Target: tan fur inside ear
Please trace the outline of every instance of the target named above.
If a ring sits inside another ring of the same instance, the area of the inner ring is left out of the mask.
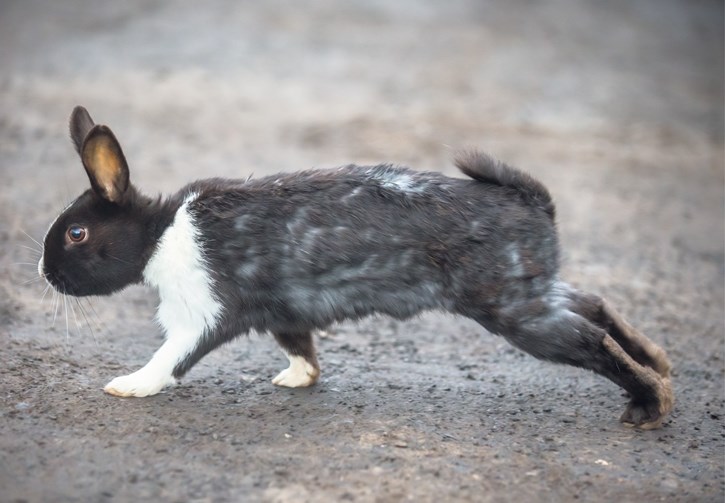
[[[100,190],[105,198],[113,202],[118,202],[126,189],[127,181],[125,160],[113,138],[105,135],[97,135],[87,140],[83,147],[82,160],[91,177],[95,181],[96,189]]]

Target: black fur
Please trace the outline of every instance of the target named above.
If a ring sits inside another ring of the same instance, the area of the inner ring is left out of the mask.
[[[227,314],[213,335],[175,370],[180,376],[204,354],[222,342],[248,330],[302,333],[345,319],[357,319],[377,312],[403,319],[428,309],[441,309],[473,317],[493,331],[500,331],[499,310],[516,299],[541,297],[557,275],[558,249],[553,220],[546,211],[526,203],[527,198],[502,185],[446,177],[437,173],[422,173],[382,164],[374,167],[350,166],[334,170],[284,174],[243,182],[216,180],[197,182],[183,191],[200,194],[189,206],[200,230],[206,256],[215,279],[215,286]],[[420,192],[399,190],[384,180],[409,179]],[[507,255],[514,244],[522,260],[515,270]]]
[[[80,156],[83,143],[88,133],[95,124],[87,110],[84,107],[78,106],[73,109],[69,123],[69,132],[75,148]]]
[[[172,199],[164,203],[140,195],[132,189],[133,193],[128,195],[127,201],[122,205],[110,203],[89,190],[80,196],[56,221],[49,230],[44,243],[44,276],[55,288],[64,293],[76,296],[109,295],[131,284],[141,282],[143,270],[162,233],[171,223],[178,203]],[[78,245],[69,243],[65,233],[72,224],[79,224],[88,230],[88,240]]]
[[[212,282],[213,295],[222,307],[220,319],[201,337],[194,351],[179,358],[172,375],[180,377],[214,347],[251,330],[272,332],[287,353],[302,357],[318,369],[310,332],[344,319],[357,319],[376,313],[404,319],[424,310],[437,309],[469,317],[538,358],[583,367],[602,374],[632,393],[632,400],[621,420],[643,427],[658,427],[673,405],[669,378],[669,363],[663,351],[628,324],[600,298],[579,292],[558,279],[559,249],[554,219],[555,209],[548,191],[539,181],[485,155],[471,152],[459,156],[455,164],[471,178],[461,179],[389,165],[355,166],[276,175],[255,180],[210,179],[194,182],[163,202],[143,196],[127,182],[128,172],[120,146],[108,128],[94,125],[85,109],[76,109],[71,120],[71,135],[83,159],[92,186],[60,216],[45,239],[44,274],[55,287],[72,295],[107,294],[139,281],[162,236],[185,199]],[[88,238],[82,243],[69,242],[66,231],[72,223],[87,228]],[[98,134],[101,142],[89,146]],[[90,155],[99,147],[103,155]]]
[[[69,124],[70,135],[79,154],[83,159],[89,143],[98,139],[105,142],[110,154],[118,160],[118,172],[111,184],[119,196],[110,201],[108,192],[98,180],[92,160],[88,162],[84,159],[84,167],[90,179],[92,189],[86,191],[67,208],[52,225],[44,239],[43,275],[55,288],[64,293],[77,296],[96,295],[108,295],[142,279],[143,270],[155,248],[162,233],[172,222],[180,201],[173,197],[164,202],[141,195],[129,182],[128,168],[121,148],[110,129],[102,125],[95,125],[85,108],[79,106],[74,109]],[[87,231],[87,239],[81,243],[72,243],[66,234],[71,225],[79,225]]]
[[[475,151],[463,151],[456,156],[455,165],[464,173],[472,178],[482,182],[506,187],[510,187],[531,204],[539,207],[549,214],[551,218],[555,219],[555,207],[548,191],[543,184],[526,173],[511,167],[483,153]]]

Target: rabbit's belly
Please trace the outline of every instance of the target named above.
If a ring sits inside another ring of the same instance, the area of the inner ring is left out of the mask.
[[[355,319],[374,314],[385,314],[400,319],[406,319],[424,310],[439,308],[447,309],[445,300],[441,294],[441,286],[432,282],[422,281],[417,284],[400,286],[382,285],[374,281],[362,280],[360,281],[319,288],[311,285],[291,284],[286,290],[285,299],[293,316],[312,321],[315,325],[324,326],[330,322],[345,319]]]
[[[406,274],[390,274],[380,270],[374,271],[371,263],[343,267],[339,265],[326,271],[316,272],[303,268],[298,269],[295,274],[286,273],[279,269],[267,269],[262,282],[248,282],[246,277],[236,275],[235,296],[239,302],[237,309],[244,314],[244,329],[281,331],[304,328],[308,329],[323,328],[334,322],[349,319],[357,319],[374,314],[384,314],[401,319],[408,318],[424,310],[435,309],[450,309],[442,284],[424,275],[416,278]]]

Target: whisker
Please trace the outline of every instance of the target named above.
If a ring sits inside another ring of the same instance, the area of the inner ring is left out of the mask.
[[[59,296],[60,294],[55,290],[53,290],[53,317],[52,326],[54,327],[56,322],[59,304]]]
[[[21,228],[20,231],[33,241],[35,243],[42,248],[43,248],[43,245],[29,234],[23,230]]]
[[[107,255],[108,257],[116,260],[122,263],[132,265],[131,262],[126,261],[112,255],[108,254]]]
[[[67,298],[64,292],[63,295],[63,300],[65,312],[66,324],[65,322],[66,328],[66,345],[69,345],[69,326],[68,315]]]
[[[82,337],[81,328],[79,322],[78,324],[78,319],[73,306],[73,302],[70,302],[70,308],[75,322],[79,337]]]
[[[44,290],[40,300],[41,305],[42,304],[46,296],[48,291],[50,290],[51,286],[50,284],[47,284],[45,290]]]
[[[90,322],[89,321],[84,309],[79,299],[76,296],[75,300],[78,307],[90,331],[96,345],[97,347],[98,345],[98,341],[92,327]]]
[[[102,327],[101,317],[98,314],[91,302],[89,298],[87,300],[87,304],[96,320],[99,328],[103,328]]]
[[[26,245],[20,244],[16,245],[20,247],[21,247],[40,254],[42,255],[42,248],[40,249],[36,247],[31,247]]]
[[[21,283],[20,284],[21,286],[25,286],[29,284],[43,279],[42,277],[37,276],[33,278],[32,278]]]

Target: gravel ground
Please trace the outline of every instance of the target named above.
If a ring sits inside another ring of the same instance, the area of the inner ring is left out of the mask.
[[[0,338],[0,501],[614,501],[723,501],[725,488],[724,334],[723,5],[718,1],[549,1],[247,2],[48,2],[0,1]],[[101,393],[106,381],[142,366],[161,342],[161,333],[153,322],[156,294],[139,285],[118,295],[76,303],[54,300],[35,277],[36,243],[65,203],[87,187],[87,179],[67,137],[66,122],[73,105],[84,104],[98,121],[110,124],[123,144],[136,184],[149,193],[172,191],[196,177],[244,177],[305,168],[388,161],[452,174],[451,151],[472,144],[531,172],[548,185],[556,200],[564,254],[563,276],[578,287],[606,296],[631,322],[668,350],[674,365],[675,409],[660,431],[627,430],[616,421],[627,400],[615,385],[588,372],[535,361],[468,320],[432,313],[402,323],[380,317],[334,327],[317,338],[323,375],[320,384],[310,389],[275,388],[269,380],[287,363],[270,336],[260,334],[237,340],[208,356],[176,387],[148,399],[118,399]]]

